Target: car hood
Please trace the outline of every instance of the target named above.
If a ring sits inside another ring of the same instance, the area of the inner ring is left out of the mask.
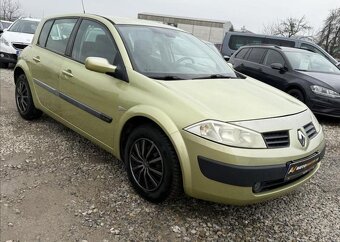
[[[195,108],[204,113],[205,118],[216,119],[224,121],[234,121],[258,119],[285,116],[295,114],[303,111],[307,109],[305,105],[296,99],[281,91],[251,78],[245,79],[220,79],[198,80],[172,81],[162,81],[161,83],[172,90],[186,100],[187,104],[190,103],[191,107]]]
[[[324,83],[325,83],[333,88],[338,92],[340,92],[340,74],[327,73],[317,72],[307,72],[299,71],[299,72],[318,80]]]
[[[23,33],[7,31],[3,33],[2,36],[4,38],[8,41],[12,43],[22,43],[27,44],[27,45],[31,43],[34,35],[32,34]]]

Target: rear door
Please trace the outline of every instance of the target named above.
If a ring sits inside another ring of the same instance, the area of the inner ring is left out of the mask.
[[[120,94],[128,85],[128,83],[110,75],[96,72],[86,69],[84,64],[87,57],[101,57],[106,59],[112,64],[116,65],[118,70],[125,69],[117,47],[113,38],[110,32],[105,25],[96,21],[88,19],[83,19],[75,36],[73,48],[69,54],[69,58],[64,62],[60,71],[60,90],[62,97],[60,115],[75,127],[101,143],[109,147],[113,147],[114,127],[117,108],[117,100]]]
[[[262,65],[260,64],[262,61],[265,54],[267,50],[266,48],[259,48],[255,47],[253,48],[252,48],[247,56],[247,58],[243,63],[243,73],[247,75],[256,79],[261,80],[262,72]]]
[[[30,67],[33,78],[34,86],[40,103],[49,111],[56,114],[59,108],[59,98],[57,94],[59,87],[59,76],[62,63],[65,59],[64,55],[71,32],[77,20],[75,17],[71,19],[62,19],[50,20],[45,23],[40,34],[37,45],[33,46],[35,50],[31,52],[34,54],[29,62]]]
[[[281,53],[275,50],[269,49],[265,56],[263,61],[263,65],[262,69],[263,73],[260,80],[266,83],[279,89],[284,90],[288,83],[289,73],[287,69],[286,71],[280,70],[272,69],[270,64],[279,63],[283,65],[283,66],[287,67],[286,61],[285,60]]]

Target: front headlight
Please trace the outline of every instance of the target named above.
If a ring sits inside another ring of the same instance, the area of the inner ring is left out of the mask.
[[[311,85],[311,90],[316,94],[328,97],[335,98],[340,98],[340,94],[334,91],[320,86],[314,85],[312,87]]]
[[[212,141],[226,145],[231,146],[245,148],[266,148],[263,138],[261,134],[251,130],[238,126],[222,122],[211,120],[207,120],[190,126],[184,129],[185,130],[191,133]]]
[[[10,46],[9,42],[5,39],[2,37],[0,37],[0,43],[6,45],[6,46]]]

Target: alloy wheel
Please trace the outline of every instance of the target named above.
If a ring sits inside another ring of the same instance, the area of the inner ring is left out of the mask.
[[[162,156],[158,148],[154,142],[146,138],[140,138],[133,143],[130,149],[129,156],[129,167],[131,171],[133,178],[138,185],[144,190],[149,192],[154,191],[161,185],[163,179],[164,173],[164,165]]]
[[[28,89],[26,83],[22,81],[19,81],[16,87],[16,101],[18,108],[21,113],[25,113],[27,111],[29,103]]]

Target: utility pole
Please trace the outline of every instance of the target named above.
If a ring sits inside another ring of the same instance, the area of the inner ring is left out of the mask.
[[[83,12],[84,14],[85,12],[84,0],[81,0],[82,4]]]

